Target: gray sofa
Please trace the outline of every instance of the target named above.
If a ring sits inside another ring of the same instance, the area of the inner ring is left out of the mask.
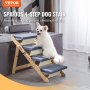
[[[23,25],[18,25],[10,26],[9,29],[8,33],[10,34],[2,34],[2,36],[0,36],[1,40],[0,38],[0,73],[4,75],[7,75],[11,74],[12,66],[14,58],[15,50],[15,46],[11,40],[10,35],[11,37],[12,32],[14,34],[22,33],[23,32],[24,33],[31,32],[35,33],[31,30],[31,28],[30,24],[27,24]],[[62,45],[63,47],[62,42],[62,34],[52,33],[51,32],[51,36],[53,41],[58,53],[61,54],[63,54],[63,48]],[[19,56],[20,61],[19,59],[18,65],[20,65],[28,63],[27,61],[21,53]]]

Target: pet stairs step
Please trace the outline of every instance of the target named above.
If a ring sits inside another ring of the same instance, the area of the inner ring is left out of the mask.
[[[23,47],[29,54],[30,52],[30,56],[41,54],[42,54],[42,48],[43,47],[34,45],[30,44],[32,45],[23,45]]]
[[[35,40],[37,36],[35,33],[30,33],[28,34],[24,34],[14,35],[14,37],[18,40],[21,45],[34,44],[35,44]]]
[[[35,61],[36,62],[38,66],[44,66],[52,63],[52,59],[46,58],[42,55],[36,55],[31,57],[33,61]]]
[[[22,40],[27,39],[36,38],[38,36],[34,33],[30,33],[28,34],[22,34],[14,35],[16,38]]]
[[[42,66],[44,66],[52,63],[52,59],[46,58],[42,55],[36,55],[31,57],[33,61],[35,61],[37,65],[41,67]]]
[[[31,59],[37,62],[43,62],[51,59],[47,58],[46,58],[42,55],[37,55],[30,57],[33,58]]]
[[[32,52],[30,51],[41,49],[43,48],[41,46],[31,45],[25,45],[22,47],[26,50]]]
[[[56,64],[52,64],[45,66],[41,68],[41,71],[46,74],[51,74],[61,71],[68,68],[67,67],[67,66],[60,65]]]

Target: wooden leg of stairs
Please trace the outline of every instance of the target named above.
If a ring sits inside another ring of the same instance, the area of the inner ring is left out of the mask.
[[[15,55],[14,60],[12,71],[12,74],[15,74],[17,63],[19,51],[19,48],[16,47]]]
[[[61,76],[64,77],[65,77],[65,73],[62,71],[60,71]]]

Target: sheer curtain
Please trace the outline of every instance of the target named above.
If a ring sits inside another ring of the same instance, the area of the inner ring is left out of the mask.
[[[64,49],[71,50],[75,50],[79,52],[83,52],[90,53],[90,0],[63,0],[63,8],[62,8],[63,10],[66,14],[65,18],[65,22],[61,24],[63,25],[60,27],[62,27],[63,39]]]

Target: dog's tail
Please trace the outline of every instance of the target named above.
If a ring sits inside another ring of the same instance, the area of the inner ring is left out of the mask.
[[[53,60],[55,64],[63,64],[64,60],[64,57],[60,55],[56,55],[54,59]]]

